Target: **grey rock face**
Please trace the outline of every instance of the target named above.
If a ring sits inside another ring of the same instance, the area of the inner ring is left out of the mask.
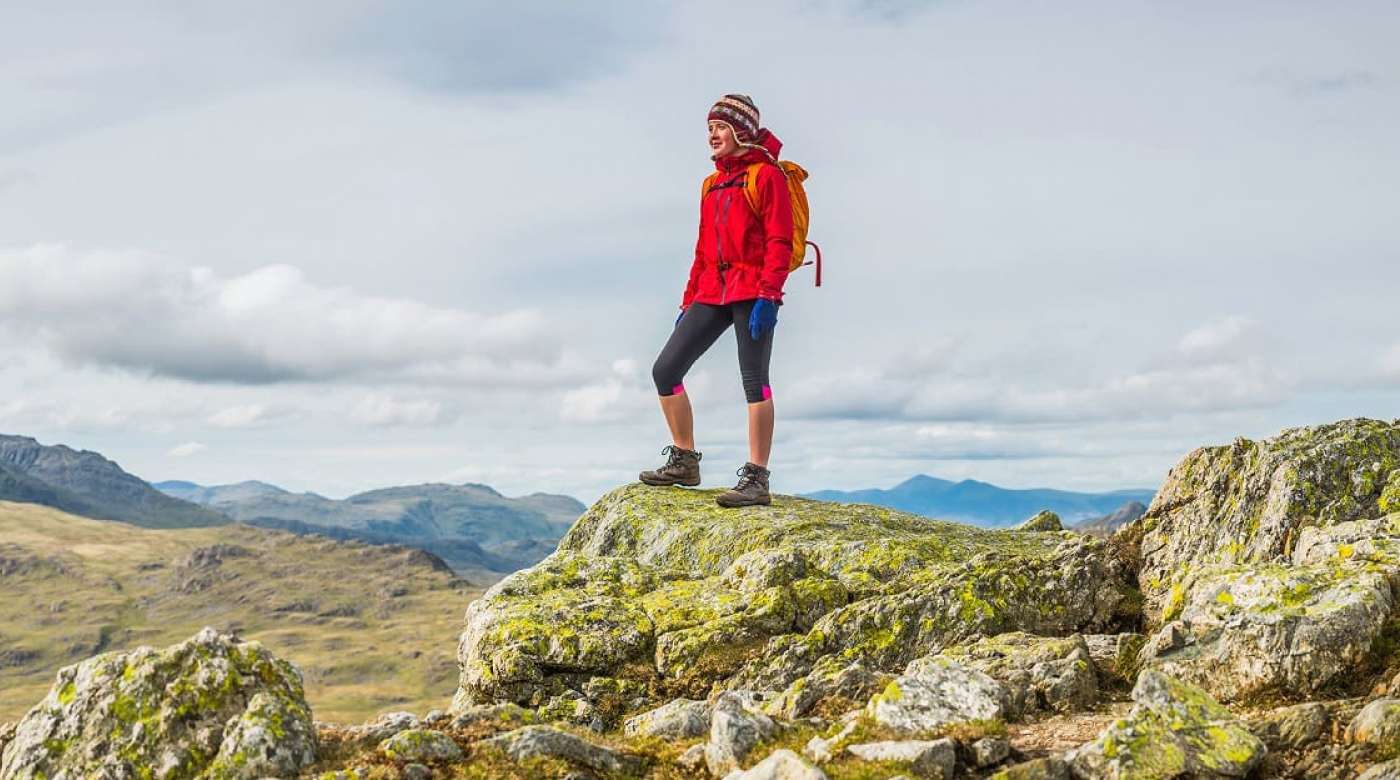
[[[1149,621],[1170,619],[1174,600],[1179,603],[1181,579],[1208,566],[1268,563],[1287,559],[1304,526],[1325,527],[1400,511],[1400,491],[1386,492],[1400,461],[1400,423],[1355,419],[1315,427],[1287,429],[1275,437],[1259,441],[1238,438],[1232,445],[1196,449],[1173,468],[1138,526],[1142,529],[1140,587],[1147,599],[1146,610]]]
[[[972,743],[970,747],[974,765],[980,768],[994,765],[1006,759],[1010,754],[1010,745],[1009,740],[1003,737],[985,737]]]
[[[866,701],[889,682],[891,675],[875,672],[859,661],[843,664],[835,658],[827,657],[818,662],[810,673],[790,684],[767,708],[769,714],[794,720],[809,713],[820,703],[836,701],[856,703]]]
[[[910,764],[910,769],[916,777],[937,780],[949,780],[953,777],[956,763],[956,746],[952,739],[943,738],[935,740],[919,740],[885,741],[849,745],[846,749],[850,754],[867,761],[880,761],[903,762]]]
[[[986,674],[962,665],[944,656],[930,656],[912,661],[902,674],[869,701],[865,712],[878,724],[902,733],[917,734],[932,732],[953,724],[976,720],[998,719],[1004,716],[1007,693],[1004,687]]]
[[[672,739],[685,739],[705,735],[710,729],[710,708],[706,702],[684,699],[677,699],[660,707],[640,714],[628,719],[624,725],[624,732],[629,735],[654,736]]]
[[[779,749],[748,770],[735,770],[723,776],[725,780],[827,780],[827,775],[819,769],[810,765],[790,750]]]
[[[1329,707],[1324,703],[1310,702],[1276,708],[1251,719],[1248,723],[1249,730],[1263,741],[1270,750],[1300,750],[1308,748],[1323,740],[1330,734],[1333,720]]]
[[[62,777],[127,778],[135,767],[151,768],[159,775],[183,766],[188,773],[240,779],[292,775],[315,761],[316,737],[311,715],[304,696],[300,672],[288,662],[275,658],[258,643],[244,641],[206,628],[187,641],[161,650],[143,647],[127,653],[106,653],[60,670],[51,693],[21,720],[0,761],[0,778]]]
[[[1085,643],[1100,679],[1131,683],[1135,681],[1137,673],[1138,655],[1146,639],[1145,635],[1134,633],[1121,633],[1117,634],[1096,634],[1084,635]]]
[[[1224,702],[1273,691],[1307,695],[1319,689],[1366,657],[1393,609],[1394,599],[1389,578],[1383,571],[1347,563],[1322,563],[1302,566],[1261,564],[1202,571],[1186,580],[1184,601],[1175,619],[1158,630],[1142,650],[1141,663],[1203,687]]]
[[[576,762],[601,772],[638,774],[646,768],[644,759],[591,743],[573,735],[548,726],[528,726],[505,734],[485,740],[481,744],[499,748],[516,762],[535,757],[558,758]]]
[[[777,724],[754,706],[754,702],[735,692],[727,692],[720,695],[716,702],[710,717],[710,737],[705,749],[706,763],[712,775],[721,776],[739,767],[759,743],[772,737],[778,732]]]
[[[462,751],[452,738],[440,732],[420,729],[409,729],[400,732],[382,742],[379,749],[388,758],[406,762],[456,761],[462,758]]]
[[[1385,698],[1368,702],[1347,727],[1345,737],[1348,742],[1383,747],[1392,747],[1400,743],[1400,699]]]
[[[1154,670],[1143,670],[1133,691],[1134,706],[1126,718],[1114,722],[1095,740],[1071,752],[1068,758],[1075,777],[1087,780],[1148,780],[1184,777],[1246,777],[1265,756],[1267,749],[1235,716],[1196,687],[1172,679]]]
[[[1097,699],[1097,677],[1088,648],[1083,638],[1077,635],[1066,638],[1037,637],[1019,631],[980,640],[974,644],[945,649],[943,654],[968,667],[981,671],[1001,683],[1006,690],[1006,716],[1015,720],[1033,712],[1048,711],[1067,712],[1091,708]]]
[[[991,780],[1070,780],[1070,767],[1064,761],[1057,757],[1046,757],[1015,764],[1000,771],[991,776]]]

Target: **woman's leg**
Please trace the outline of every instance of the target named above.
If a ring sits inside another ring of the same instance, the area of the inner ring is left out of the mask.
[[[741,376],[748,407],[749,462],[766,468],[771,452],[774,423],[774,412],[771,388],[769,384],[769,367],[775,329],[768,329],[758,341],[752,338],[748,324],[754,301],[746,301],[731,305],[731,315],[737,342]]]
[[[685,311],[653,365],[653,377],[657,390],[661,408],[676,447],[694,451],[693,414],[682,380],[693,364],[718,338],[732,322],[729,308],[695,303]]]

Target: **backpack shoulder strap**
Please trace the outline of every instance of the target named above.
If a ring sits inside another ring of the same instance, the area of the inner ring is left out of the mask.
[[[710,174],[703,180],[700,194],[702,201],[712,186],[715,182],[719,175],[719,171],[717,171]]]
[[[760,170],[769,163],[763,162],[757,162],[749,165],[746,170],[747,172],[744,189],[746,199],[752,211],[756,214],[760,213],[759,205],[760,201],[758,185],[758,178]],[[781,165],[777,167],[782,171]]]

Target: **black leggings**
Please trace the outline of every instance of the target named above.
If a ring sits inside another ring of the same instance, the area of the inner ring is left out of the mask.
[[[752,339],[749,328],[749,316],[756,301],[748,300],[722,305],[693,303],[686,309],[653,366],[653,376],[659,396],[670,396],[683,391],[682,380],[692,365],[718,338],[724,331],[732,326],[736,337],[741,376],[746,398],[749,403],[757,403],[772,397],[768,376],[774,329],[767,330],[759,340]]]

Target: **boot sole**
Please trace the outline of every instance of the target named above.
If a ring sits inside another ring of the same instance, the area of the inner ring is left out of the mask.
[[[740,508],[748,506],[766,506],[771,505],[771,496],[751,501],[731,502],[724,501],[717,498],[715,503],[724,508]]]
[[[693,487],[701,485],[699,478],[692,481],[668,480],[654,480],[639,476],[639,481],[650,486],[680,486]]]

